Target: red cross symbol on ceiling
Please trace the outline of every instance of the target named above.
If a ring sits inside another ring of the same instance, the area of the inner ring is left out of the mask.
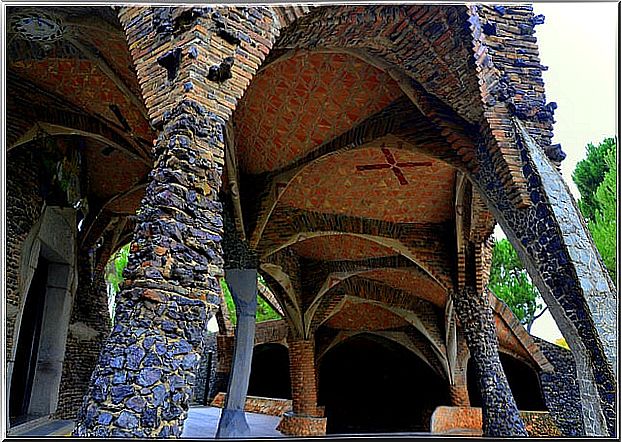
[[[386,163],[363,165],[355,166],[358,171],[374,170],[387,169],[391,169],[401,185],[407,185],[408,182],[403,173],[401,168],[431,166],[432,162],[429,161],[425,162],[397,162],[392,152],[383,145],[381,149],[385,157]]]

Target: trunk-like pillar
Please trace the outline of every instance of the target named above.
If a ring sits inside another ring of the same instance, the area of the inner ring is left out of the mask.
[[[224,159],[224,132],[226,123],[273,43],[279,28],[273,9],[265,7],[127,7],[118,10],[151,124],[160,133],[153,147],[154,168],[138,213],[124,287],[118,298],[115,325],[103,348],[73,435],[99,437],[180,437],[191,399],[207,321],[219,304],[219,279],[223,274],[221,243],[223,234],[222,207],[219,197]]]
[[[315,353],[314,339],[289,339],[290,372],[292,391],[292,411],[284,414],[277,429],[286,435],[299,436],[318,436],[326,434],[326,419],[317,405],[317,385],[315,361]]]
[[[463,330],[469,350],[481,395],[482,403],[483,435],[493,437],[508,437],[527,436],[527,432],[521,418],[499,358],[498,347],[498,341],[492,312],[487,291],[482,293],[478,292],[473,288],[467,286],[453,297],[456,312]]]
[[[249,382],[254,344],[257,298],[257,269],[225,269],[225,277],[236,307],[237,317],[237,323],[235,329],[235,342],[231,372],[224,409],[223,409],[215,438],[246,437],[250,435],[250,430],[245,418],[244,410]]]
[[[514,129],[526,184],[532,204],[527,207],[517,207],[504,187],[488,148],[482,145],[477,150],[480,167],[472,181],[519,255],[571,349],[575,360],[586,436],[615,436],[616,422],[617,304],[617,291],[605,268],[576,204],[560,174],[541,148],[528,133],[519,120],[514,119]]]
[[[235,338],[231,370],[226,399],[219,422],[215,438],[250,437],[250,429],[246,421],[244,409],[245,405],[251,368],[255,332],[257,297],[258,258],[255,252],[249,248],[247,242],[238,237],[230,208],[225,213],[225,232],[223,244],[225,263],[225,278],[236,308],[237,322],[235,328]]]
[[[211,140],[222,129],[224,121],[213,115],[203,115],[195,104],[187,99],[173,109],[161,132],[154,149],[155,167],[139,211],[122,291],[118,294],[114,328],[104,345],[74,432],[76,436],[103,437],[180,437],[192,394],[196,371],[203,348],[204,330],[219,301],[218,275],[222,266],[220,241],[223,233],[221,208],[217,192],[220,185],[222,167],[213,160],[214,151],[222,148]]]

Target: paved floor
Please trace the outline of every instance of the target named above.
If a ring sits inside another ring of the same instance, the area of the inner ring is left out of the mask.
[[[190,408],[181,438],[204,439],[214,439],[221,411],[219,407],[197,406]],[[34,437],[57,436],[70,436],[74,422],[67,420],[44,420],[23,425],[21,430],[17,426],[9,436],[21,437],[30,436]],[[276,429],[281,417],[246,412],[246,418],[251,430],[249,439],[264,438],[279,438],[286,437]],[[346,434],[332,435],[332,437],[374,437],[389,436],[393,438],[420,436],[430,436],[430,433],[392,433],[388,434]],[[455,433],[459,435],[464,435],[464,433]]]
[[[221,412],[220,408],[202,406],[190,408],[187,419],[184,425],[184,430],[181,437],[197,439],[203,438],[210,439],[215,437],[217,426]],[[29,436],[69,436],[73,428],[74,422],[69,420],[47,420],[32,424],[24,424],[21,428],[17,427],[11,432],[10,436],[16,436],[20,437]],[[266,438],[285,437],[275,429],[281,419],[278,417],[252,413],[246,413],[246,418],[251,430],[250,438]]]
[[[185,422],[181,438],[214,438],[221,412],[221,408],[203,406],[205,407],[192,407],[189,411],[188,418]],[[246,412],[246,419],[251,430],[250,438],[270,437],[268,438],[285,437],[276,429],[281,417]]]

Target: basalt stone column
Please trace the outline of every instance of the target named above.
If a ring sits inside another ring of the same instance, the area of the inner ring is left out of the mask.
[[[585,432],[589,436],[614,436],[616,428],[617,290],[609,277],[577,206],[559,172],[559,165],[566,156],[559,144],[552,144],[555,103],[546,103],[542,71],[547,68],[541,65],[535,37],[535,27],[544,22],[545,17],[534,14],[532,5],[472,5],[468,11],[473,40],[473,54],[478,76],[485,119],[480,131],[485,140],[480,142],[476,153],[478,168],[472,180],[528,270],[574,354],[580,391]]]
[[[219,199],[224,153],[224,126],[274,41],[279,26],[271,9],[264,7],[231,8],[191,7],[121,7],[119,14],[151,124],[160,132],[153,149],[154,169],[139,210],[124,287],[119,296],[116,314],[117,322],[103,348],[74,433],[81,436],[159,437],[180,436],[190,400],[207,321],[219,303],[219,285],[223,264],[220,242],[223,234],[222,209]]]
[[[225,404],[221,415],[215,438],[246,437],[250,435],[250,429],[247,423],[244,410],[248,387],[253,353],[256,317],[257,295],[257,273],[258,259],[256,253],[248,247],[247,243],[243,241],[236,235],[235,226],[227,210],[224,247],[225,265],[225,278],[235,304],[237,316],[237,322],[235,328],[235,342],[230,376]]]
[[[616,422],[616,333],[617,293],[574,201],[560,174],[543,151],[523,128],[518,120],[514,120],[514,129],[527,188],[532,204],[527,207],[517,207],[508,194],[495,170],[492,158],[487,148],[481,145],[477,151],[480,168],[472,179],[522,260],[573,352],[580,391],[585,433],[589,436],[614,435]]]
[[[284,434],[298,436],[312,436],[325,435],[326,429],[326,420],[317,406],[317,390],[314,339],[305,340],[289,340],[290,371],[292,387],[292,412],[285,413],[277,429]]]
[[[188,100],[175,107],[161,132],[154,149],[155,167],[139,211],[123,287],[117,299],[116,324],[104,345],[74,432],[76,436],[115,437],[155,437],[180,436],[190,401],[197,367],[203,348],[203,337],[208,317],[213,314],[218,302],[219,283],[216,277],[222,265],[220,241],[222,234],[221,208],[216,191],[220,185],[221,167],[213,161],[212,149],[222,148],[219,141],[223,120],[202,113],[199,105]]]
[[[520,416],[501,364],[498,352],[498,343],[491,306],[488,298],[489,292],[478,293],[473,287],[466,286],[463,290],[453,296],[456,311],[468,345],[480,391],[482,400],[483,435],[494,437],[507,437],[528,436]]]

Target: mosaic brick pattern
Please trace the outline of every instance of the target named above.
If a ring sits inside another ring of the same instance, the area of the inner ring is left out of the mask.
[[[305,168],[291,183],[280,199],[280,204],[306,210],[383,220],[397,223],[420,222],[442,222],[452,218],[452,198],[454,190],[454,170],[443,163],[425,156],[401,149],[391,143],[377,142],[375,146],[330,156],[320,160]],[[395,162],[395,166],[384,168],[384,164],[390,166],[382,149],[386,150]],[[361,166],[378,166],[383,168],[359,170]],[[404,167],[396,167],[400,163]]]
[[[374,241],[357,236],[342,234],[334,234],[336,235],[318,236],[297,243],[291,247],[298,255],[305,258],[327,260],[327,261],[340,260],[355,260],[372,257],[378,257],[393,256],[396,254],[394,250],[386,246],[381,245]]]
[[[446,302],[447,296],[445,290],[427,276],[422,275],[418,275],[412,271],[395,269],[379,269],[362,273],[361,276],[366,279],[373,280],[387,284],[397,289],[409,292],[414,296],[418,297],[439,306],[444,306]]]
[[[240,169],[253,174],[279,169],[325,142],[341,134],[366,117],[384,108],[403,93],[388,75],[354,57],[341,54],[303,54],[271,64],[254,79],[239,107],[235,117],[238,126],[236,136]]]
[[[408,324],[404,319],[380,307],[365,303],[347,301],[324,323],[326,326],[342,330],[368,330],[372,331],[379,330],[383,330],[407,326]]]

